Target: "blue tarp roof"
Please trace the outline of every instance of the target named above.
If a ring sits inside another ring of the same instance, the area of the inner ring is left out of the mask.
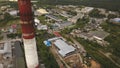
[[[51,42],[47,40],[43,42],[45,43],[44,44],[47,46],[51,46]]]

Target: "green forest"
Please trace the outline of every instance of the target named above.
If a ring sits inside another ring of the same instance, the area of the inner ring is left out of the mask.
[[[36,0],[40,2],[37,3],[41,4],[45,4],[54,5],[82,5],[94,7],[103,8],[110,10],[120,11],[120,7],[119,9],[120,6],[119,2],[120,4],[120,0]]]
[[[36,4],[40,6],[43,5],[81,5],[95,7],[100,8],[104,8],[109,10],[118,11],[120,12],[120,7],[119,9],[120,5],[119,2],[120,4],[120,0],[31,0],[34,1],[38,1]],[[9,5],[7,4],[12,4],[13,7],[17,8],[17,6],[14,6],[18,4],[15,2],[10,2],[3,0],[4,1],[0,1],[0,6],[3,5],[7,5],[5,4]]]

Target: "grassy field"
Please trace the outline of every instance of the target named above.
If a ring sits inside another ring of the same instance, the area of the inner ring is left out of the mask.
[[[108,51],[109,51],[116,56],[120,58],[120,25],[113,24],[108,22],[104,23],[101,25],[105,31],[109,32],[111,34],[109,36],[104,39],[110,43],[110,45],[108,47]]]
[[[111,53],[112,51],[112,55],[113,54],[120,58],[120,34],[111,34],[106,38],[104,39],[110,43],[109,47],[108,45],[108,49]]]

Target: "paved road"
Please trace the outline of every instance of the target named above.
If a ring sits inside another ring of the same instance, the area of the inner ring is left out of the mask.
[[[20,42],[16,41],[14,45],[15,49],[14,50],[16,57],[21,57],[22,54],[23,56],[22,48],[21,50]]]
[[[20,42],[18,41],[16,41],[14,45],[13,53],[14,59],[15,68],[25,68],[25,63],[23,51],[20,45]]]

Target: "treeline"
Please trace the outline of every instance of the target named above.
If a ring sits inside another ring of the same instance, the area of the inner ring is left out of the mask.
[[[0,2],[0,6],[3,6],[10,5],[12,9],[13,8],[18,9],[18,3],[16,2],[4,1],[5,0],[1,1]]]
[[[120,11],[120,7],[119,9],[120,5],[119,2],[120,4],[120,0],[36,0],[34,1],[39,1],[35,4],[42,6],[40,5],[47,5],[45,4],[50,5],[82,5],[94,7],[100,8],[104,8],[110,10],[116,11]],[[0,2],[0,6],[3,5],[9,5],[9,4],[13,7],[18,8],[17,3],[18,2],[1,1]]]
[[[120,10],[119,6],[120,8],[120,3],[119,5],[120,1],[120,0],[38,0],[40,4],[44,4],[57,5],[82,5],[94,7],[103,8],[110,10],[115,10],[116,11]]]
[[[107,17],[103,14],[100,14],[100,11],[97,9],[93,9],[89,14],[90,17],[101,18]]]

